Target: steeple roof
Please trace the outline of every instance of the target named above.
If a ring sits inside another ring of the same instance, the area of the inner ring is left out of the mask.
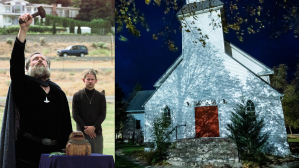
[[[206,9],[214,8],[215,7],[222,6],[224,3],[219,0],[207,0],[203,1],[199,0],[201,2],[195,2],[187,4],[182,7],[177,14],[178,15],[186,14],[191,13],[193,14],[193,12],[200,11]]]

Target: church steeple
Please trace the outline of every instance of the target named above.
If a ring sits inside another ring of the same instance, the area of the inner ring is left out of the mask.
[[[206,0],[186,0],[186,4],[190,4],[196,2],[202,2]]]
[[[186,4],[182,8],[177,14],[177,16],[181,22],[182,26],[182,33],[183,39],[182,37],[183,50],[190,47],[195,46],[191,44],[203,45],[209,42],[213,44],[215,48],[217,48],[222,51],[224,51],[224,42],[222,25],[221,20],[221,11],[223,7],[223,3],[219,0],[186,0]]]

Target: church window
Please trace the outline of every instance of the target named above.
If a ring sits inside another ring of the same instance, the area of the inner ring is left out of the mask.
[[[251,114],[252,117],[255,117],[255,108],[254,103],[250,100],[248,100],[246,106],[246,111]]]
[[[165,118],[167,123],[170,124],[171,122],[171,118],[170,109],[167,105],[163,110],[163,113],[164,117],[167,117]]]
[[[140,129],[141,128],[140,121],[141,120],[136,120],[136,129]]]
[[[167,105],[164,109],[164,116],[169,117],[170,117],[170,109]]]

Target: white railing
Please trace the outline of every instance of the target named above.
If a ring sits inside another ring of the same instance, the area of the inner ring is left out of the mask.
[[[7,27],[12,26],[12,23],[4,23],[3,26]]]
[[[8,11],[0,11],[0,13],[14,14],[17,13],[15,14],[20,14],[29,13],[32,11],[28,12],[24,11],[20,11],[14,12],[10,11],[6,10]]]
[[[67,12],[57,11],[56,14],[51,13],[53,12],[51,11],[46,11],[47,14],[51,15],[55,15],[57,14],[59,17],[73,18],[77,18],[75,17],[80,13],[76,12],[72,12],[72,11]],[[12,10],[0,10],[0,13],[5,14],[21,14],[28,13],[32,13],[30,9],[30,11],[18,11],[16,12]]]

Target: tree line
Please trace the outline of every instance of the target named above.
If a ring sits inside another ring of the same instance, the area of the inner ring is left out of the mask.
[[[274,72],[274,74],[270,76],[270,78],[271,86],[279,91],[284,94],[282,101],[281,99],[284,116],[286,127],[288,127],[292,135],[292,128],[297,129],[295,128],[299,128],[299,103],[298,105],[299,99],[299,64],[298,62],[296,72],[295,72],[292,80],[288,80],[287,75],[288,66],[284,64],[281,64],[272,68]]]
[[[101,19],[109,21],[112,26],[114,26],[114,0],[28,0],[28,2],[33,3],[42,4],[46,4],[50,5],[54,3],[55,4],[61,4],[63,8],[64,7],[75,7],[80,8],[78,18],[76,19],[83,21],[89,22],[93,20],[94,19]]]
[[[277,38],[283,34],[292,33],[295,39],[299,37],[299,0],[220,0],[224,3],[224,7],[221,13],[221,24],[216,24],[216,21],[211,18],[210,25],[217,27],[221,27],[225,33],[233,32],[240,41],[244,41],[246,35],[250,35],[265,32],[271,38]],[[214,9],[217,0],[211,0],[201,1],[204,3],[192,3],[185,7],[185,0],[146,0],[141,2],[147,4],[149,9],[155,10],[156,7],[160,7],[164,12],[164,16],[162,15],[160,19],[164,18],[163,28],[160,29],[153,32],[153,40],[162,39],[167,43],[168,47],[171,51],[176,51],[174,44],[171,40],[171,36],[175,35],[177,31],[181,31],[184,26],[186,32],[194,34],[194,40],[204,45],[207,38],[197,38],[202,37],[202,33],[200,25],[195,25],[199,28],[195,31],[190,31],[193,23],[188,24],[183,22],[181,26],[173,26],[177,17],[176,15],[180,9],[184,14],[184,16],[178,20],[184,21],[187,18],[192,18],[193,20],[197,20],[197,16],[193,9],[197,9],[199,4],[208,9],[211,13],[215,11]],[[142,12],[148,9],[144,8],[138,8],[135,1],[120,0],[116,0],[115,3],[116,24],[117,32],[121,32],[125,26],[130,33],[136,36],[141,36],[140,30],[142,29],[139,25],[143,26],[145,29],[149,29],[146,17],[148,16]],[[263,31],[263,29],[267,29],[267,31]]]

